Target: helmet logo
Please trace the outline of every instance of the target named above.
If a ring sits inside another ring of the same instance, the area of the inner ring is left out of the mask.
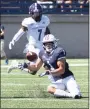
[[[49,35],[46,35],[45,40],[49,40]]]
[[[37,3],[35,3],[35,7],[34,11],[37,12],[38,12],[37,5]]]
[[[40,5],[37,3],[33,3],[29,8],[29,13],[31,16],[36,22],[41,20],[42,14],[42,9],[41,5]]]

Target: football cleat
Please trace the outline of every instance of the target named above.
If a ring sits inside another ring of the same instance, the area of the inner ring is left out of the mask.
[[[75,95],[75,97],[73,98],[77,99],[81,99],[83,97],[80,95]]]
[[[22,63],[18,63],[15,59],[14,61],[12,61],[10,66],[9,66],[7,71],[9,74],[12,70],[17,69],[21,69],[22,71],[23,67]]]
[[[10,65],[7,71],[9,73],[14,69],[16,69],[16,67],[11,65]]]

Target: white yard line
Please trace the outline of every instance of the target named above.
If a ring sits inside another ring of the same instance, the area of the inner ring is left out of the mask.
[[[24,78],[32,78],[28,76],[30,75],[23,74],[21,73],[17,73],[13,72],[9,74],[13,76],[14,74],[16,79],[17,78],[19,77],[16,76],[22,76],[20,77],[21,79],[24,75],[25,77]],[[84,76],[85,74],[85,76],[88,75],[89,72],[88,71],[86,72],[86,70],[85,71],[76,71],[77,73],[77,75],[81,75],[80,73],[82,73],[84,74],[81,74]],[[10,75],[6,73],[8,72],[4,73],[2,71],[1,76],[1,77],[6,78],[6,77],[3,76],[7,76]],[[34,77],[34,78],[38,78],[39,77]],[[84,73],[82,72],[84,72],[86,73]],[[38,75],[37,74],[37,76],[38,76]],[[40,79],[41,78],[39,78],[39,79]]]
[[[4,83],[0,85],[2,85],[7,86],[5,85],[13,86],[17,85],[18,86],[26,85],[27,84],[22,84],[18,83],[20,84],[16,83],[18,84],[14,83]]]
[[[58,101],[58,99],[54,99],[50,98],[52,99],[46,98],[14,98],[10,97],[12,98],[1,98],[1,100],[18,100],[19,101],[26,100],[24,101],[28,100],[35,101],[35,102],[40,100],[41,102],[41,100],[46,101]],[[70,99],[69,101],[69,97],[68,99],[68,102],[71,101],[71,100],[75,102],[77,102],[77,101],[77,100],[74,99]],[[83,102],[84,100],[84,102],[88,102],[88,100],[85,100],[81,99],[83,100],[78,100],[78,101],[79,102]],[[60,101],[65,101],[65,99],[60,99]],[[66,100],[67,100],[67,99],[66,98]]]
[[[21,90],[19,89],[19,91],[34,91],[36,92],[36,88],[35,90],[27,89],[29,90]],[[1,90],[3,92],[12,92],[13,90]],[[14,90],[15,93],[16,92],[18,91],[18,90]],[[42,90],[46,92],[48,91],[44,90]],[[40,90],[39,89],[39,91],[40,91]]]
[[[88,66],[88,64],[69,64],[69,66]]]
[[[1,75],[7,75],[12,74],[10,75],[15,75],[22,76],[20,75],[27,77],[29,75],[31,75],[27,73],[23,74],[22,72],[19,72],[15,73],[17,72],[7,73],[8,72],[5,73],[1,72]],[[85,71],[84,70],[84,72],[85,72]]]

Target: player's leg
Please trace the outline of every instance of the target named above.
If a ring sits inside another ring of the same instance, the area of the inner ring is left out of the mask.
[[[35,63],[36,61],[35,59],[34,61],[30,61],[26,63],[27,62],[23,63],[19,63],[15,65],[11,65],[8,69],[8,73],[12,71],[14,69],[20,69],[31,74],[35,75],[36,73],[37,72],[33,72],[29,70],[26,68],[24,68],[26,65],[30,63],[31,65]],[[27,43],[23,52],[25,54],[29,51],[34,52],[35,51],[35,47],[34,46],[29,44],[30,43]]]
[[[15,60],[14,59],[11,63],[11,64],[8,68],[7,72],[9,73],[13,70],[15,69],[19,69],[23,70],[27,72],[29,72],[29,70],[23,67],[25,66],[24,63],[21,63]],[[28,62],[27,64],[29,64]]]
[[[5,64],[8,64],[8,58],[7,60],[6,54],[4,50],[4,40],[1,40],[1,59],[3,57],[5,60]]]
[[[4,46],[4,42],[5,41],[1,40],[1,58],[5,57]]]
[[[65,77],[64,82],[67,88],[68,92],[70,92],[70,94],[71,94],[73,98],[81,98],[81,94],[80,89],[77,83],[76,82],[76,81],[73,76],[70,76],[66,78]]]
[[[65,86],[62,82],[58,82],[57,84],[57,82],[53,84],[48,86],[47,91],[52,94],[56,97],[72,97],[70,93],[65,91],[66,87]]]
[[[9,74],[12,70],[17,69],[19,69],[24,71],[30,74],[34,75],[38,72],[34,71],[33,72],[28,69],[27,70],[27,65],[31,63],[30,62],[28,63],[23,62],[25,63],[21,63],[15,60],[14,60],[10,63],[12,64],[8,67],[7,71]]]
[[[1,40],[1,58],[4,58],[5,60],[6,56],[4,49],[4,40]]]
[[[16,61],[13,61],[9,67],[7,71],[9,73],[14,69],[20,69],[33,75],[34,75],[38,72],[34,71],[33,72],[27,69],[27,65],[29,64],[32,65],[37,61],[35,60],[33,61],[29,61],[28,63],[24,62],[25,63],[20,63]],[[26,48],[25,48],[23,53],[25,53],[29,51],[29,50],[36,53],[38,55],[40,51],[40,49],[38,48],[36,48],[32,45],[27,44]]]
[[[12,70],[16,69],[19,69],[19,65],[18,61],[14,60],[13,60],[10,65],[10,67],[9,65],[7,71],[9,74]]]

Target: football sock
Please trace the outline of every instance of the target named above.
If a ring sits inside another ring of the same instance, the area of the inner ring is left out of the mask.
[[[5,62],[6,65],[8,65],[8,59],[6,59]]]
[[[57,97],[72,97],[72,95],[70,93],[60,89],[56,89],[55,93],[53,94]]]
[[[22,70],[29,73],[29,70],[26,68],[25,68]]]

